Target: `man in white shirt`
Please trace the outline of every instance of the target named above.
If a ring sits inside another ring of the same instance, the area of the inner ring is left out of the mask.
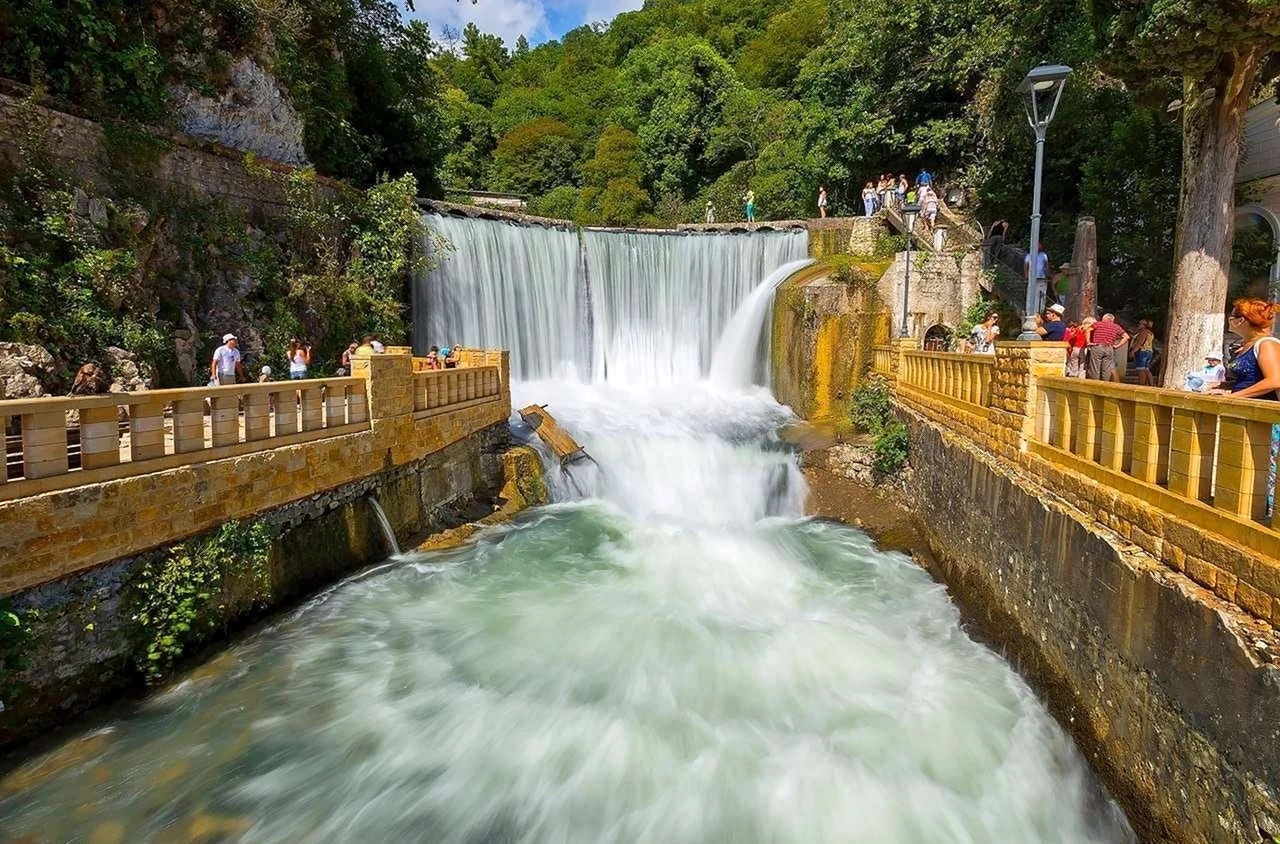
[[[236,381],[236,373],[241,359],[241,355],[237,347],[238,343],[237,338],[232,334],[228,333],[223,336],[223,344],[214,351],[210,370],[211,374],[210,379],[220,385],[234,385]]]

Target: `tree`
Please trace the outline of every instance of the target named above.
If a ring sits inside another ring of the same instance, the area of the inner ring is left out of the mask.
[[[1173,383],[1198,366],[1206,354],[1220,351],[1223,341],[1223,316],[1228,285],[1233,233],[1234,181],[1246,111],[1259,83],[1276,78],[1275,50],[1280,41],[1280,3],[1270,0],[1105,0],[1094,5],[1097,28],[1107,40],[1109,67],[1139,85],[1152,76],[1174,75],[1181,79],[1182,170],[1165,354],[1165,383]]]
[[[499,141],[494,153],[490,177],[492,187],[497,190],[529,194],[540,194],[554,187],[571,182],[577,154],[573,141],[573,132],[564,124],[548,117],[541,117],[517,127]]]

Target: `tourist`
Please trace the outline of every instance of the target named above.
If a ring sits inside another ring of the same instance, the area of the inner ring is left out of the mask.
[[[705,222],[708,224],[715,224],[715,213],[712,201],[708,200],[705,207]]]
[[[370,344],[372,347],[374,353],[385,353],[385,346],[380,341],[378,334],[376,332],[371,335]]]
[[[271,380],[272,371],[270,366],[266,365],[261,367],[258,383],[265,383]]]
[[[982,323],[976,324],[971,332],[970,338],[974,353],[981,354],[994,354],[994,344],[1000,332],[997,313],[991,311]]]
[[[922,167],[922,169],[917,177],[916,181],[918,186],[931,186],[932,184],[933,177],[930,171]]]
[[[1040,243],[1037,256],[1035,282],[1047,278],[1048,256],[1044,250],[1043,243]],[[1024,258],[1024,279],[1031,281],[1031,256],[1029,252]]]
[[[827,190],[824,184],[820,189],[818,195],[818,209],[821,218],[827,218],[827,203],[828,205]]]
[[[355,342],[351,342],[341,355],[340,364],[340,369],[350,373],[351,370],[351,356],[358,350],[358,344]]]
[[[109,386],[106,373],[95,364],[91,362],[83,365],[77,372],[69,395],[94,395],[107,392]]]
[[[234,334],[228,333],[222,336],[223,344],[214,351],[212,358],[210,370],[210,384],[225,385],[234,385],[237,381],[237,374],[241,366],[241,354],[238,348],[238,340]]]
[[[311,361],[311,346],[302,344],[296,337],[290,340],[287,356],[287,361],[289,365],[289,376],[291,380],[301,380],[307,377],[309,365]]]
[[[907,178],[905,174],[900,174],[897,184],[896,191],[896,203],[898,208],[901,208],[906,201],[909,186]]]
[[[1154,386],[1154,380],[1150,369],[1154,354],[1154,344],[1155,338],[1152,321],[1148,319],[1140,319],[1138,330],[1130,345],[1130,355],[1139,386]]]
[[[924,195],[922,199],[923,211],[923,218],[929,230],[932,231],[936,226],[936,222],[939,209],[939,202],[935,191],[929,185],[923,189]]]
[[[462,349],[461,345],[456,343],[443,352],[445,353],[444,367],[448,369],[457,368],[460,362],[460,356]]]
[[[1064,338],[1068,345],[1068,354],[1066,364],[1066,377],[1084,378],[1086,373],[1085,368],[1085,351],[1088,341],[1088,331],[1080,324],[1073,321],[1068,325]],[[1092,325],[1092,320],[1088,320],[1089,324]]]
[[[443,369],[443,363],[440,357],[440,350],[438,346],[432,345],[429,350],[426,358],[428,370],[438,370]]]
[[[1198,373],[1188,373],[1184,380],[1184,389],[1195,392],[1210,392],[1221,393],[1226,392],[1222,388],[1226,380],[1226,371],[1220,354],[1212,353],[1205,358],[1205,364]]]
[[[746,219],[748,223],[755,223],[755,195],[753,190],[748,189],[743,198],[745,205],[745,209]]]
[[[1115,353],[1131,336],[1116,322],[1114,315],[1108,313],[1092,326],[1086,355],[1087,375],[1088,379],[1114,381],[1118,380],[1115,362]]]
[[[862,199],[864,207],[865,216],[870,217],[874,215],[876,210],[875,206],[876,202],[876,193],[872,182],[868,180],[862,192]]]
[[[1234,301],[1229,321],[1230,330],[1243,339],[1239,354],[1233,358],[1228,368],[1233,378],[1231,392],[1235,397],[1276,400],[1280,382],[1280,343],[1272,333],[1272,324],[1280,305],[1256,298],[1241,298]]]
[[[1065,309],[1061,304],[1055,303],[1046,310],[1043,320],[1036,330],[1041,340],[1055,342],[1065,342],[1066,326],[1062,319]]]

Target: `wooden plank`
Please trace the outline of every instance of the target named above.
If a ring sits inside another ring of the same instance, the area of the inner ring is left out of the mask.
[[[549,413],[544,408],[537,405],[531,405],[519,410],[520,417],[552,450],[564,465],[582,459],[590,459],[585,451],[568,433],[564,431]]]

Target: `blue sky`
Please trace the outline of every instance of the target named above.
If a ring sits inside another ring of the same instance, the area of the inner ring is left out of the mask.
[[[598,21],[609,21],[620,12],[639,8],[644,0],[583,0],[579,3],[568,0],[477,0],[474,4],[469,0],[415,0],[415,10],[410,16],[424,20],[429,24],[434,35],[439,37],[445,25],[460,31],[469,22],[474,21],[482,31],[500,35],[509,47],[513,47],[517,37],[523,33],[533,45],[558,37],[578,25]]]

